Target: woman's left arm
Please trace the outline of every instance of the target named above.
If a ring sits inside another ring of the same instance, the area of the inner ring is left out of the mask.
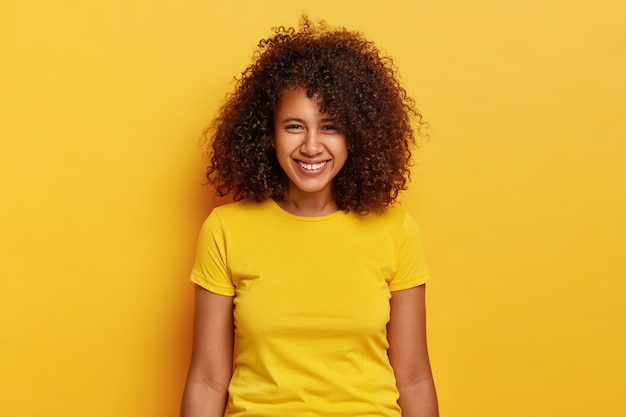
[[[438,417],[438,403],[429,360],[426,339],[425,284],[414,288],[392,292],[390,303],[391,308],[390,321],[387,327],[389,346],[388,354],[396,377],[397,387],[400,393],[399,404],[402,410],[403,417]]]

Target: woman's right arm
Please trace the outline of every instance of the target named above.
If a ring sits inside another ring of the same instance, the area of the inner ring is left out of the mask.
[[[214,294],[196,284],[195,295],[194,332],[192,357],[182,401],[181,412],[181,417],[223,417],[228,397],[227,388],[232,375],[234,329],[233,322],[233,297]]]

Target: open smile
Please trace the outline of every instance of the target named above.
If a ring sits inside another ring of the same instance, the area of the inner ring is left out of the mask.
[[[327,165],[329,161],[328,160],[316,163],[307,163],[297,160],[296,163],[302,168],[308,171],[315,171],[320,169]]]

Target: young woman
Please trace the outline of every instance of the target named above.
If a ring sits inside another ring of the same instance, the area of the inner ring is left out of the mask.
[[[181,411],[182,417],[376,416],[433,417],[438,415],[436,395],[427,352],[425,324],[425,283],[429,280],[417,226],[408,213],[392,205],[401,190],[406,189],[414,133],[411,122],[421,123],[421,116],[399,83],[393,62],[360,34],[343,29],[328,29],[323,22],[315,25],[304,16],[299,29],[279,27],[271,38],[261,40],[253,63],[245,70],[205,136],[210,140],[208,178],[220,196],[232,194],[236,202],[213,209],[201,230],[191,280],[196,284],[194,348]]]

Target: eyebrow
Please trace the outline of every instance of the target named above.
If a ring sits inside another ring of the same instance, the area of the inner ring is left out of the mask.
[[[287,117],[280,122],[282,123],[293,122],[297,122],[304,123],[306,122],[302,119],[297,117]],[[335,119],[330,117],[325,117],[320,120],[321,123],[328,123],[330,122],[335,123]]]

